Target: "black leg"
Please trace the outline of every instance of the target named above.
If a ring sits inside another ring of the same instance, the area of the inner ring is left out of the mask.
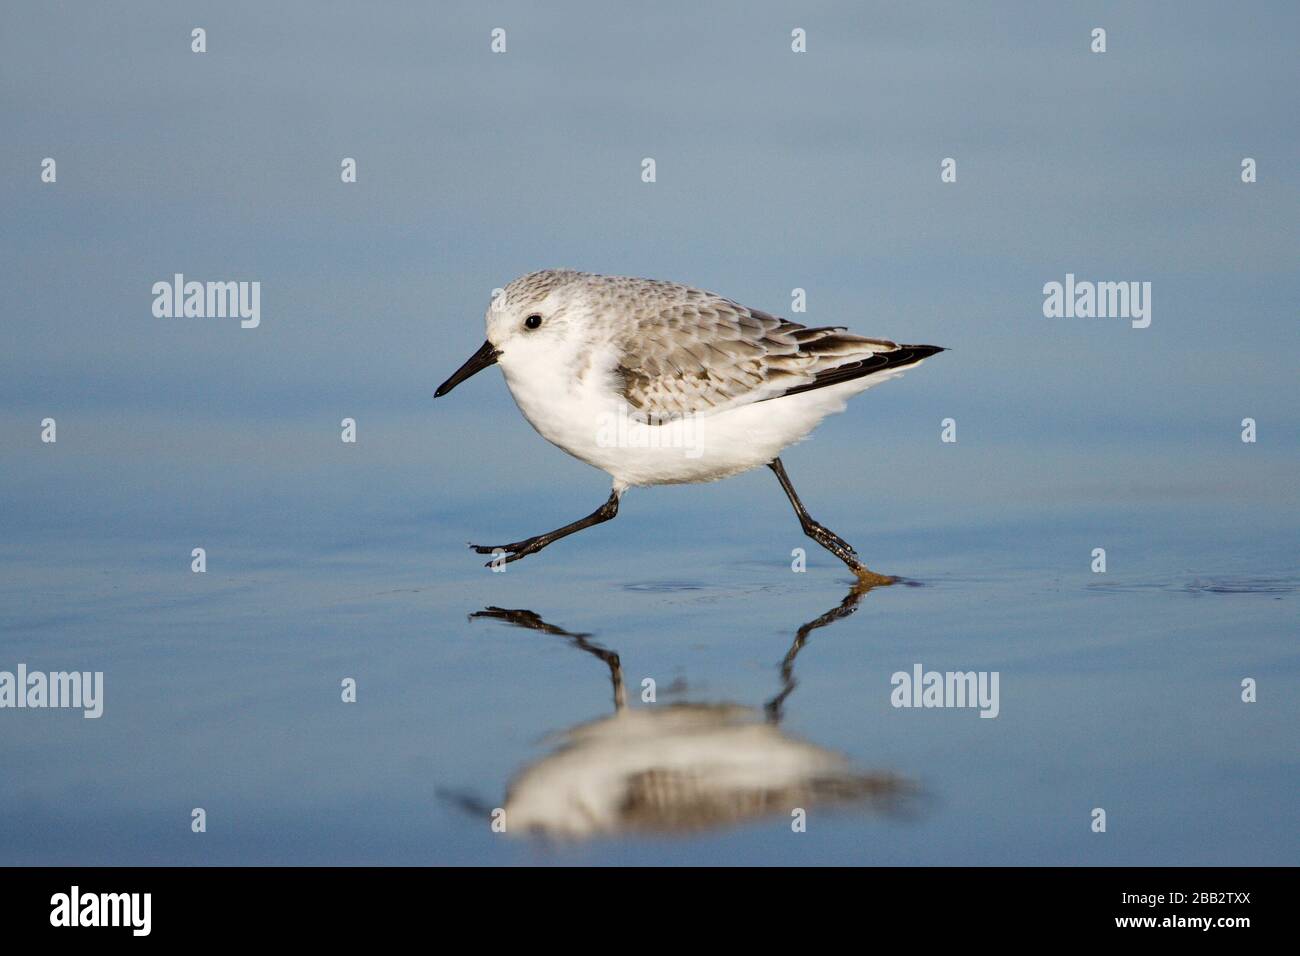
[[[862,582],[874,584],[891,583],[894,579],[871,571],[861,562],[855,550],[840,537],[811,517],[797,495],[778,457],[768,464],[776,475],[793,507],[805,534],[843,561]]]
[[[609,520],[615,517],[618,511],[619,493],[616,489],[604,504],[590,515],[550,532],[509,544],[495,546],[469,545],[472,549],[481,554],[492,554],[498,551],[507,552],[506,563],[517,560],[541,550],[552,542],[592,526]],[[492,567],[494,562],[486,562],[485,567]]]

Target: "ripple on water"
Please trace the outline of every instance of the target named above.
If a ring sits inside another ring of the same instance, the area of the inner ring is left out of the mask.
[[[1220,576],[1195,576],[1190,579],[1114,581],[1093,583],[1087,586],[1089,590],[1108,592],[1162,591],[1172,593],[1205,594],[1267,594],[1276,595],[1293,593],[1300,589],[1300,578],[1247,575],[1224,575]]]
[[[708,590],[709,586],[698,583],[677,582],[667,581],[665,582],[649,582],[625,584],[623,589],[628,591],[658,593],[670,593]]]

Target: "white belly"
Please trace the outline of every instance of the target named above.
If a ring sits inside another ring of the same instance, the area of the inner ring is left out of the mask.
[[[539,434],[573,456],[610,474],[616,488],[662,484],[705,482],[729,477],[771,462],[783,449],[807,436],[825,416],[843,410],[847,399],[875,382],[868,378],[708,415],[700,415],[656,426],[638,423],[611,384],[594,375],[576,380],[570,376],[539,376],[534,367],[524,379],[503,367],[507,383],[522,413]]]

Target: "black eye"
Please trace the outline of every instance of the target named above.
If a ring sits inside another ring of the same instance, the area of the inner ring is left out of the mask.
[[[539,328],[542,323],[542,316],[538,314],[532,314],[526,317],[524,324],[527,329],[532,330]]]

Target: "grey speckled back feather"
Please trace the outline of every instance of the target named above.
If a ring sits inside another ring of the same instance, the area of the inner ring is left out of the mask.
[[[600,302],[601,310],[617,316],[615,343],[623,354],[618,369],[628,404],[654,420],[669,420],[687,414],[718,411],[844,382],[918,361],[942,349],[932,346],[901,346],[891,341],[854,335],[841,327],[809,328],[692,287],[657,280],[560,273],[579,283]]]

